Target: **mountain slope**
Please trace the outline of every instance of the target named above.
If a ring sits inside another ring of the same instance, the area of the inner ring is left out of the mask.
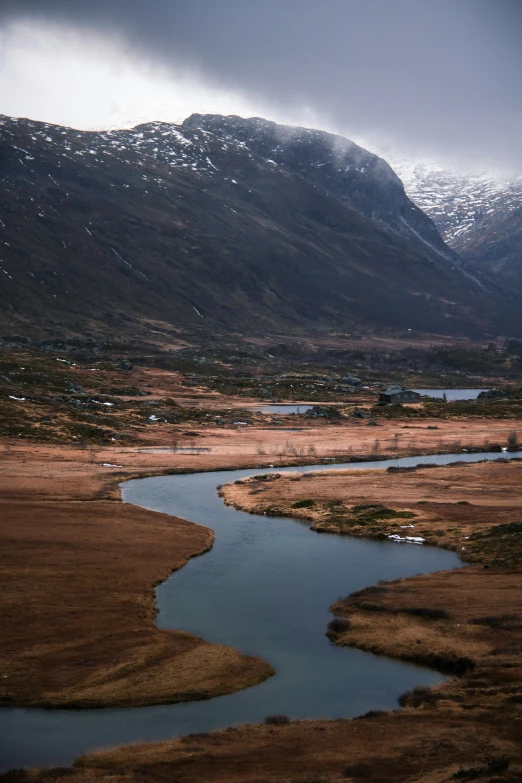
[[[397,158],[393,163],[402,178],[409,197],[431,217],[447,243],[458,253],[465,268],[479,276],[492,278],[505,286],[515,286],[522,291],[522,176],[507,176],[483,172],[473,174],[446,168],[432,161],[413,164]]]
[[[345,138],[316,130],[279,125],[261,118],[244,119],[238,116],[204,115],[194,114],[183,123],[183,129],[202,129],[215,135],[226,143],[238,143],[276,166],[280,166],[320,187],[369,219],[395,231],[433,257],[441,256],[447,260],[456,260],[456,256],[445,244],[431,219],[407,197],[402,182],[387,162]]]
[[[429,219],[409,202],[398,179],[383,161],[346,142],[360,163],[351,169],[346,163],[338,179],[329,156],[338,139],[316,131],[313,158],[306,156],[303,147],[286,141],[269,159],[261,144],[248,144],[238,133],[209,128],[217,118],[192,118],[180,126],[152,122],[130,130],[100,133],[85,132],[23,120],[0,119],[0,316],[3,331],[39,334],[107,332],[120,336],[154,331],[271,333],[375,327],[477,335],[485,331],[517,331],[518,323],[504,301],[501,321],[496,312],[499,301],[484,291],[458,267]]]
[[[464,267],[475,273],[486,273],[494,276],[506,285],[517,289],[522,295],[522,198],[520,206],[512,211],[495,210],[484,218],[474,231],[458,239],[454,244],[461,256]]]

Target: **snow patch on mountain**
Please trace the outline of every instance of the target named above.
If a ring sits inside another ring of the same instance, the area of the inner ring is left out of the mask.
[[[432,218],[447,243],[451,246],[476,230],[487,216],[495,212],[506,216],[522,204],[522,174],[514,174],[510,176],[489,171],[481,171],[471,172],[450,167],[432,159],[409,159],[388,155],[388,161],[403,182],[407,194],[413,202]]]

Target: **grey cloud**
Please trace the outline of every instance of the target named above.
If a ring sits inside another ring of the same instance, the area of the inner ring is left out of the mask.
[[[5,0],[0,3],[0,19],[7,20],[27,15],[109,32],[114,30],[127,38],[136,56],[174,67],[185,66],[214,84],[256,96],[281,110],[307,106],[327,124],[339,130],[368,138],[388,137],[407,149],[474,157],[522,169],[522,93],[519,86],[522,69],[522,4],[517,0],[187,0],[183,3],[176,0],[86,0],[80,3],[67,0]]]

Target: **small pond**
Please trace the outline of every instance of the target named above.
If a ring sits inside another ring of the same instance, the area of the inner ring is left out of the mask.
[[[139,453],[165,453],[178,454],[182,453],[193,454],[198,454],[211,451],[210,447],[189,446],[185,447],[179,447],[175,448],[171,447],[152,447],[139,449]]]
[[[442,398],[445,393],[448,401],[473,400],[477,399],[479,394],[488,389],[480,388],[439,389],[427,388],[415,388],[414,391],[424,396],[435,398]]]
[[[311,409],[314,405],[310,404],[302,404],[298,405],[294,404],[268,404],[251,409],[262,413],[283,414],[302,414]]]

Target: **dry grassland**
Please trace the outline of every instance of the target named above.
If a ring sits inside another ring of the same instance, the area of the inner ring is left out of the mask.
[[[522,778],[522,570],[517,561],[521,535],[509,525],[520,520],[520,467],[515,463],[441,468],[394,474],[382,472],[322,474],[295,481],[296,476],[226,486],[227,500],[252,510],[274,505],[281,514],[283,496],[287,514],[306,516],[315,527],[330,525],[331,532],[381,536],[401,530],[459,550],[477,563],[465,569],[410,578],[369,588],[337,603],[333,608],[338,623],[328,630],[334,642],[431,665],[458,675],[435,689],[416,689],[402,698],[403,709],[339,721],[297,721],[282,725],[247,726],[165,742],[121,747],[81,757],[71,769],[28,772],[12,776],[5,783],[50,783],[63,775],[78,783],[253,783],[358,783],[452,783],[459,780],[476,780],[480,783],[519,783]],[[363,519],[353,505],[374,504],[416,517],[375,516]],[[315,505],[292,510],[292,503],[312,499]],[[415,529],[400,527],[404,524],[415,524]],[[258,457],[254,464],[267,464]],[[245,452],[243,465],[250,461]]]
[[[155,612],[153,587],[186,562],[188,558],[206,551],[213,543],[213,531],[183,520],[120,503],[116,479],[107,475],[115,471],[89,463],[87,454],[44,447],[29,454],[13,449],[4,455],[0,489],[1,576],[3,587],[0,600],[2,645],[0,657],[2,675],[0,697],[4,704],[43,705],[57,707],[132,706],[206,698],[243,688],[269,677],[274,672],[265,662],[220,645],[208,644],[191,634],[157,629],[154,623]]]
[[[341,470],[302,474],[283,474],[267,479],[254,476],[243,481],[225,485],[220,492],[226,502],[251,513],[290,516],[307,520],[315,531],[367,537],[384,538],[389,535],[421,537],[429,544],[456,550],[463,560],[489,562],[496,551],[492,541],[485,552],[480,538],[469,537],[488,531],[493,525],[506,524],[522,519],[522,461],[499,460],[498,462],[456,463],[448,466],[419,468],[402,472],[379,470],[348,471]]]

